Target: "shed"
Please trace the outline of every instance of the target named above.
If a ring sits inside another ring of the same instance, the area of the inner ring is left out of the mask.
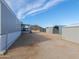
[[[61,25],[57,25],[52,27],[47,27],[46,30],[47,33],[58,34],[62,34],[62,27],[64,26]]]
[[[9,9],[9,7],[5,1],[4,0],[0,0],[0,54],[1,54],[5,53],[7,49],[11,46],[20,35],[21,33],[21,23],[18,19],[14,13],[10,7]]]
[[[47,33],[49,33],[53,34],[53,27],[47,27],[46,30]]]
[[[60,25],[57,25],[53,27],[53,34],[62,34],[62,27],[64,26]]]

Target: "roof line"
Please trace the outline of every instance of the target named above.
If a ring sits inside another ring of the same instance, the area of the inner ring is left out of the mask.
[[[6,2],[5,0],[1,0],[1,1],[9,10],[9,12],[10,10],[12,14],[18,19],[16,15]]]

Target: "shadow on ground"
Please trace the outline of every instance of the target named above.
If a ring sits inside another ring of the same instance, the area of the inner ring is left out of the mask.
[[[26,34],[22,34],[16,41],[9,49],[9,50],[21,47],[24,47],[31,46],[31,47],[36,45],[38,43],[46,41],[50,39],[50,38],[45,37],[42,35],[36,33],[28,34],[24,33]]]

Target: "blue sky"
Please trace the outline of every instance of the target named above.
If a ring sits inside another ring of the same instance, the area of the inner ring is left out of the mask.
[[[24,22],[22,23],[39,25],[43,27],[51,26],[56,25],[66,25],[70,24],[79,23],[79,0],[16,0],[18,1],[14,0],[5,0],[9,5],[15,13],[19,19],[22,19],[20,20]],[[17,3],[14,3],[15,2]]]

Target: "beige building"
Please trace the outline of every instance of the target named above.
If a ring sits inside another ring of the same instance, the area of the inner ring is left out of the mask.
[[[77,25],[73,25],[69,26],[66,26],[62,28],[62,37],[66,40],[71,41],[77,43],[79,43],[79,26]]]

